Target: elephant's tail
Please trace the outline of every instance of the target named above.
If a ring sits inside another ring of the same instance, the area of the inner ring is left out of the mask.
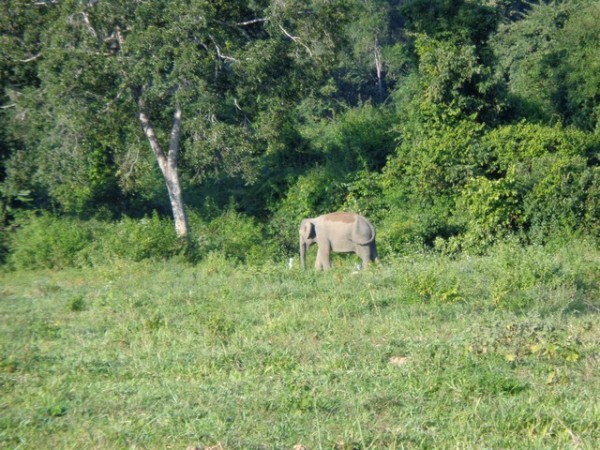
[[[354,227],[353,234],[353,242],[360,245],[367,245],[372,243],[375,239],[376,232],[372,224],[367,220],[357,220]]]

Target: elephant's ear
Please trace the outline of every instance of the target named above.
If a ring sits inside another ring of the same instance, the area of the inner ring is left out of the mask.
[[[302,224],[301,231],[302,229],[302,235],[304,239],[314,239],[316,235],[315,227],[313,223],[309,220],[305,220]]]

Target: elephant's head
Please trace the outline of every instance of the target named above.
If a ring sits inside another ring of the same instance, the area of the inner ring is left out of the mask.
[[[301,267],[305,270],[305,256],[306,252],[310,246],[316,242],[316,228],[314,222],[310,219],[302,219],[299,230],[299,237],[300,253]]]

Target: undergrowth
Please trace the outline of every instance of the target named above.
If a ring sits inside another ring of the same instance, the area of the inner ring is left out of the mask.
[[[156,213],[141,219],[124,217],[117,221],[85,220],[55,216],[47,213],[33,213],[21,214],[13,224],[11,232],[2,237],[6,242],[7,251],[5,269],[14,270],[37,269],[63,269],[73,267],[88,267],[99,266],[118,261],[167,260],[175,258],[194,263],[204,258],[209,254],[218,254],[237,262],[254,263],[270,259],[278,253],[277,245],[267,241],[264,228],[251,218],[234,211],[228,211],[206,223],[193,210],[189,215],[192,231],[188,239],[179,240],[174,232],[172,220],[161,217]]]

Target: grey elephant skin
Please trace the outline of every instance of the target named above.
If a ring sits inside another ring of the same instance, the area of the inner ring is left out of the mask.
[[[325,270],[331,268],[330,252],[349,253],[353,252],[361,258],[363,268],[367,267],[369,262],[377,260],[377,254],[374,227],[366,218],[358,214],[347,212],[334,212],[314,218],[308,218],[301,221],[299,232],[300,254],[301,265],[304,270],[306,268],[305,257],[307,251],[312,244],[316,243],[318,247],[315,268]]]

